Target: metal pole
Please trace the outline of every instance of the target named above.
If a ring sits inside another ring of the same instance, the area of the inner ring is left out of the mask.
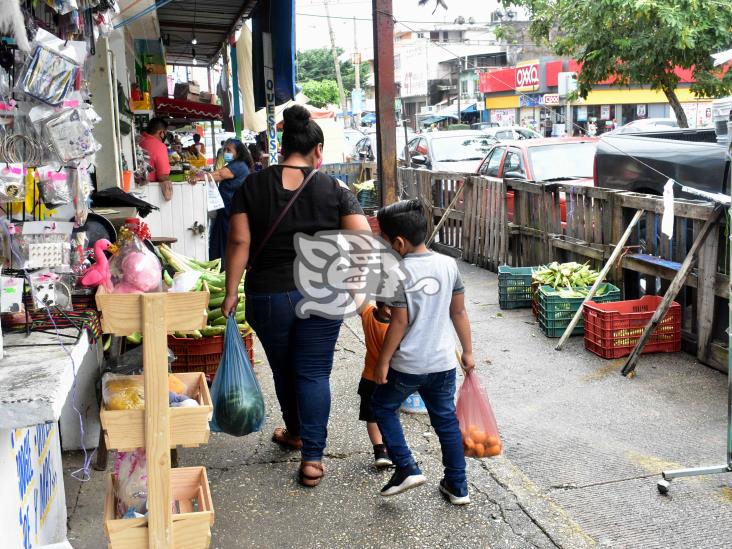
[[[457,67],[458,76],[457,74],[457,108],[458,124],[462,123],[461,122],[461,65],[462,61],[459,56],[457,59],[458,62]]]
[[[392,0],[372,0],[376,97],[376,113],[378,122],[377,145],[378,170],[382,204],[387,205],[397,201],[396,125],[395,103],[394,52],[394,19],[392,9]]]
[[[357,90],[357,94],[361,97],[360,73],[361,57],[358,47],[357,34],[357,26],[356,19],[354,16],[353,21],[354,47],[354,70],[355,86],[354,90]],[[360,126],[361,112],[356,112],[352,100],[352,105],[353,125],[357,128]]]
[[[348,126],[347,106],[338,56],[334,33],[330,16],[328,1],[324,0],[324,4],[329,31],[331,46],[331,48],[334,64],[337,84],[339,92],[339,96],[343,118],[344,127]]]

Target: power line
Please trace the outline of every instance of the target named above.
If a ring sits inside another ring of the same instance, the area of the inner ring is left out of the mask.
[[[436,25],[457,25],[459,24],[442,21],[426,21],[404,20],[403,22],[415,24]],[[488,25],[497,25],[497,22],[476,22],[470,23],[465,23],[465,27]],[[300,16],[318,18],[326,18],[326,15],[305,13],[297,12],[296,15]],[[349,21],[353,21],[355,17],[342,16],[331,16],[331,19],[340,19]],[[357,21],[367,22],[371,23],[373,20],[371,17],[367,18],[363,18],[356,17]]]

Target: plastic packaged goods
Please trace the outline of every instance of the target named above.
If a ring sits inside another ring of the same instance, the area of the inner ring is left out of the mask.
[[[145,515],[147,511],[148,487],[147,489],[148,479],[145,449],[141,448],[131,452],[118,452],[114,465],[113,473],[116,487],[116,518],[132,518]]]
[[[96,117],[91,108],[76,107],[64,110],[42,121],[43,134],[53,149],[54,153],[62,163],[69,163],[86,158],[96,153],[101,148],[94,136],[92,131],[95,123]]]
[[[124,229],[120,231],[119,246],[119,251],[115,254],[110,262],[110,267],[115,293],[138,293],[157,292],[162,290],[162,266],[156,255],[145,246],[142,238],[128,229]],[[140,223],[140,234],[147,230],[146,225]]]
[[[49,32],[39,29],[36,35],[32,52],[22,70],[16,90],[44,103],[54,106],[61,105],[68,96],[75,90],[80,72],[87,56],[86,42],[65,41],[58,38]]]
[[[51,165],[38,168],[39,187],[42,199],[47,208],[53,209],[71,203],[73,199],[68,171],[59,166],[55,166]]]
[[[0,168],[0,201],[7,202],[23,202],[25,199],[25,185],[26,169],[22,163],[6,164]]]

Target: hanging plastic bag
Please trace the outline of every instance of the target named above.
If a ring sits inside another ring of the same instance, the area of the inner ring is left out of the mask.
[[[477,375],[472,371],[466,375],[458,392],[457,409],[457,414],[463,439],[463,443],[466,456],[480,458],[498,456],[503,450],[496,422],[490,403]]]
[[[265,408],[262,392],[251,365],[234,315],[230,314],[227,321],[224,339],[224,351],[211,388],[214,413],[211,423],[211,430],[226,433],[233,436],[243,436],[260,430],[265,420]]]

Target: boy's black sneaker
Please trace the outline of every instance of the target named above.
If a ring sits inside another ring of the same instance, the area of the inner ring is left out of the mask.
[[[460,490],[458,490],[449,485],[445,478],[440,481],[439,488],[440,492],[454,505],[465,505],[470,504],[470,497],[467,488]]]
[[[378,445],[374,445],[374,456],[375,464],[376,468],[381,469],[392,467],[393,463],[389,457],[386,447],[382,444]]]
[[[394,496],[413,488],[420,486],[426,482],[426,478],[417,466],[403,469],[397,468],[390,480],[381,490],[380,494],[384,497]]]

